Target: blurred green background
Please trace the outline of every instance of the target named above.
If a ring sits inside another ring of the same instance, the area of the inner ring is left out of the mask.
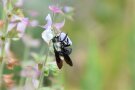
[[[67,5],[71,6],[75,8],[73,19],[73,21],[67,20],[63,29],[64,32],[68,32],[69,36],[73,43],[73,51],[70,57],[72,58],[74,66],[70,67],[64,63],[64,67],[61,71],[60,75],[58,77],[62,86],[64,86],[65,90],[135,90],[135,33],[135,0],[59,0],[60,5]],[[24,5],[23,10],[26,16],[30,17],[30,19],[35,19],[39,20],[41,26],[42,25],[46,24],[44,19],[48,12],[49,14],[48,6],[53,4],[53,0],[26,0]],[[45,42],[41,38],[42,28],[37,27],[35,28],[27,28],[26,32],[36,39],[41,39],[42,43],[40,48],[35,49],[29,49],[38,53],[43,45],[46,46]],[[23,54],[26,47],[21,41],[13,42],[11,47],[17,57],[21,59],[24,55]],[[39,16],[35,18],[31,17],[27,12],[31,10],[34,10],[38,12]]]

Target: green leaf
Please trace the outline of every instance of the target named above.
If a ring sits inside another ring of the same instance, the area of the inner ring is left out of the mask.
[[[52,73],[54,76],[58,76],[59,73],[57,69],[53,69],[52,72]]]
[[[52,74],[52,75],[57,76],[58,74],[58,68],[56,64],[49,64],[49,68]]]
[[[45,67],[44,74],[44,76],[48,76],[49,74],[49,68],[47,67]]]

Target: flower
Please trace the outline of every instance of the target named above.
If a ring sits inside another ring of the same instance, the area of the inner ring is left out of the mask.
[[[28,23],[28,18],[22,18],[20,22],[18,23],[17,27],[17,31],[21,32],[20,33],[20,35],[24,33],[27,25],[28,25],[29,21]]]
[[[74,11],[74,8],[69,6],[65,6],[63,9],[63,12],[66,13],[70,13]]]
[[[63,13],[61,9],[59,7],[52,5],[48,7],[50,8],[49,9],[54,13],[61,13],[62,14]]]
[[[47,22],[47,23],[43,28],[47,29],[51,29],[52,23],[52,19],[50,14],[48,14],[45,19]]]
[[[40,75],[40,71],[38,69],[38,65],[33,66],[35,67],[31,66],[28,66],[24,68],[23,69],[21,72],[21,76],[23,77],[27,77],[36,78]]]
[[[45,39],[43,40],[47,42],[48,45],[53,37],[53,33],[51,29],[46,29],[42,34],[42,38]]]
[[[44,30],[42,34],[42,38],[43,38],[45,42],[47,42],[48,45],[50,41],[53,37],[53,33],[51,29],[52,25],[52,20],[50,14],[48,14],[45,20],[47,21],[47,24],[44,26],[42,27],[45,28],[45,32]]]
[[[29,24],[29,22],[28,18],[23,17],[15,15],[14,14],[11,18],[10,23],[8,25],[7,32],[9,32],[15,29],[18,33],[17,37],[18,35],[18,37],[22,37],[28,24]]]
[[[46,30],[44,32],[43,30],[42,37],[43,38],[45,42],[47,42],[48,45],[49,43],[53,37],[53,34],[52,29],[53,29],[56,28],[54,29],[59,30],[64,26],[65,22],[65,19],[64,21],[59,23],[54,23],[53,25],[52,19],[50,14],[48,14],[45,19],[47,22],[47,24],[42,27]],[[55,28],[53,28],[53,27],[54,27]]]
[[[37,39],[32,38],[30,35],[25,34],[22,38],[22,40],[27,47],[38,47],[40,45],[40,41]]]
[[[2,20],[0,20],[0,27],[1,29],[4,25],[4,21]]]
[[[18,65],[18,61],[13,58],[9,59],[11,60],[8,60],[7,67],[9,69],[13,69],[14,67],[14,66]]]
[[[15,4],[16,7],[22,7],[24,2],[23,0],[18,0]]]
[[[63,11],[66,18],[72,20],[73,20],[73,17],[75,9],[73,7],[69,6],[65,6],[62,8],[62,12]]]
[[[65,19],[61,22],[57,23],[53,23],[52,20],[51,16],[52,15],[48,14],[45,19],[47,22],[47,24],[42,27],[46,29],[52,29],[50,28],[54,27],[58,30],[59,30],[63,27],[65,23]]]
[[[21,75],[22,77],[26,77],[31,78],[32,82],[32,88],[39,88],[38,87],[39,83],[38,79],[39,75],[40,77],[41,71],[39,71],[38,66],[38,64],[34,64],[34,66],[28,66],[24,67],[22,71],[21,70]],[[25,88],[27,88],[31,86],[29,85],[25,85],[24,89]],[[34,89],[30,89],[32,90]],[[27,82],[26,81],[26,83],[27,83]],[[33,86],[34,86],[35,87],[33,87]]]
[[[31,26],[34,27],[38,26],[39,22],[36,20],[32,20],[30,23]]]
[[[30,16],[35,17],[39,16],[39,13],[37,11],[33,10],[29,10],[28,13]]]
[[[12,78],[13,78],[13,74],[5,74],[4,76],[3,74],[3,79],[6,86],[9,88],[13,87],[15,82],[14,81]]]
[[[59,23],[54,23],[54,27],[58,30],[59,30],[63,27],[65,23],[65,18],[64,21]]]
[[[32,81],[34,88],[36,88],[37,89],[39,85],[39,80],[37,79],[32,79]]]

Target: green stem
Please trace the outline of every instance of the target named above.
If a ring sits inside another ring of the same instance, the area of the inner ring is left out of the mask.
[[[44,45],[41,47],[40,54],[40,55],[44,54],[45,49],[46,49]]]
[[[1,53],[0,60],[1,58],[0,72],[0,90],[2,90],[2,83],[3,71],[5,62],[4,57],[5,59],[5,47],[6,43],[9,43],[7,42],[6,41],[6,33],[5,33],[7,29],[8,22],[7,15],[7,6],[3,6],[3,10],[2,17],[3,21],[5,21],[4,27],[2,28],[3,34],[3,36],[1,38],[2,42]]]
[[[30,48],[26,46],[25,49],[23,59],[23,61],[26,61],[28,58],[29,53],[30,49]]]
[[[26,61],[27,60],[29,56],[30,48],[29,46],[25,46],[24,51],[23,60],[21,61]],[[19,81],[19,86],[23,86],[25,82],[26,79],[23,77],[21,77]],[[27,33],[31,34],[32,33],[28,31]]]
[[[44,68],[46,64],[49,53],[49,47],[48,50],[47,54],[45,58],[45,62],[44,60],[42,68],[41,71],[41,73],[39,81],[39,85],[37,90],[40,89],[40,88],[42,85],[43,80],[44,76]]]
[[[30,82],[31,84],[32,78],[26,78],[24,87],[26,88],[27,87]]]
[[[28,58],[29,53],[30,49],[30,48],[26,46],[24,52],[23,61],[26,61]],[[19,86],[22,86],[25,81],[25,78],[21,77],[19,82]]]
[[[5,61],[4,59],[5,55],[5,40],[3,40],[2,46],[1,50],[2,48],[1,53],[1,58],[2,62],[0,66],[0,90],[3,90],[1,89],[2,87],[2,78],[3,72]]]
[[[43,80],[44,76],[44,68],[47,61],[47,60],[49,53],[49,48],[48,46],[48,51],[46,57],[45,58],[45,62],[44,60],[43,65],[41,71],[41,75],[39,81],[39,85],[37,89],[38,90],[42,87]],[[56,21],[55,20],[55,13],[52,13],[52,22]],[[55,2],[55,1],[54,0],[54,2]],[[55,33],[55,32],[54,31],[54,33]]]

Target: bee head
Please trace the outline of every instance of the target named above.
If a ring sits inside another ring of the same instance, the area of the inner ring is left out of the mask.
[[[59,42],[59,36],[55,36],[52,40],[53,43]]]

